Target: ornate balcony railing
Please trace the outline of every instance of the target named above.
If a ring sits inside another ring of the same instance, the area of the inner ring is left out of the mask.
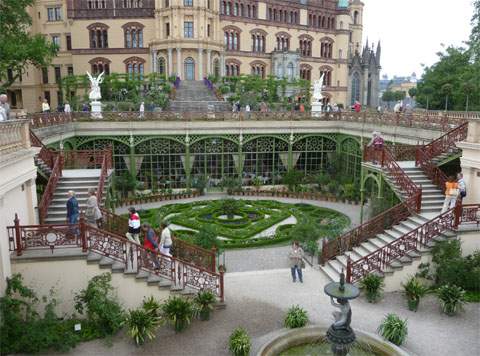
[[[405,127],[443,131],[447,131],[464,123],[465,119],[449,113],[442,115],[429,115],[425,113],[402,114],[390,113],[379,114],[375,112],[366,112],[358,113],[345,111],[338,113],[324,113],[318,118],[314,117],[308,112],[301,113],[293,111],[279,112],[250,112],[248,116],[244,113],[220,112],[208,114],[204,112],[183,112],[181,113],[165,111],[161,112],[145,112],[142,121],[240,121],[244,120],[253,121],[341,121],[378,125]],[[103,119],[92,119],[89,113],[75,112],[70,114],[61,113],[41,114],[34,114],[28,115],[33,124],[33,128],[37,128],[67,123],[72,121],[85,121],[89,122],[106,121],[139,121],[139,112],[103,112]]]
[[[451,149],[456,147],[456,143],[464,140],[467,138],[468,126],[468,122],[464,122],[464,123],[424,146],[418,148],[425,152],[426,157],[430,160],[445,152],[447,152]]]
[[[347,261],[347,273],[346,278],[349,283],[353,283],[358,281],[368,274],[375,271],[381,271],[388,267],[391,262],[400,258],[412,251],[418,251],[421,246],[425,246],[436,237],[447,230],[454,230],[458,228],[459,224],[474,223],[479,224],[478,212],[480,208],[480,204],[473,204],[462,206],[460,202],[456,207],[445,212],[388,244],[354,262],[349,258]]]
[[[30,141],[28,133],[28,120],[9,120],[7,121],[0,122],[0,159],[10,153],[21,150],[21,149],[25,149],[30,147]]]
[[[105,2],[106,8],[88,8],[89,1],[79,0],[68,1],[67,14],[68,18],[79,19],[95,19],[118,18],[137,18],[154,17],[155,4],[153,0],[142,0],[142,7],[124,7],[124,0],[111,0]]]
[[[211,290],[223,303],[224,297],[224,282],[222,270],[218,273],[192,264],[177,257],[172,257],[147,250],[140,245],[131,242],[121,236],[109,231],[95,228],[87,224],[82,216],[78,224],[66,225],[49,225],[21,226],[16,215],[13,226],[7,227],[10,251],[15,251],[20,257],[25,249],[50,249],[53,255],[55,249],[64,248],[81,247],[84,252],[92,251],[124,264],[124,271],[137,273],[143,270],[171,281],[175,287],[183,289],[188,287],[197,290]]]
[[[112,153],[110,149],[109,149],[99,151],[97,150],[71,150],[63,151],[64,161],[64,168],[69,169],[102,169],[104,161],[104,159],[107,159],[106,163],[110,169],[111,167],[112,157]]]

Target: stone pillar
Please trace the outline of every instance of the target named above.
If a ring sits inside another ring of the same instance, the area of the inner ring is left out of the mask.
[[[198,80],[203,80],[204,75],[203,70],[203,50],[202,48],[198,48]]]
[[[211,73],[212,64],[211,63],[211,50],[209,49],[207,49],[207,57],[206,72],[206,76],[209,76]]]
[[[168,53],[167,68],[167,72],[168,76],[171,76],[173,73],[173,53],[172,55],[173,50],[172,48],[168,48]]]
[[[468,133],[466,141],[458,143],[457,147],[462,148],[461,167],[466,185],[467,192],[467,196],[463,199],[463,203],[467,204],[470,203],[476,203],[480,202],[480,118],[469,118]]]
[[[224,77],[225,75],[225,57],[223,53],[221,53],[220,56],[220,73],[221,77]]]
[[[153,53],[153,68],[152,72],[155,73],[158,71],[158,53],[159,52],[155,51]]]
[[[181,48],[177,48],[176,50],[177,54],[177,69],[176,73],[179,78],[182,79],[182,61]]]
[[[151,51],[151,73],[155,72],[155,52],[152,48]]]

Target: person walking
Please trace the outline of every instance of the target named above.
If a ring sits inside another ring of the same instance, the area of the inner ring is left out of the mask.
[[[141,228],[145,235],[143,246],[146,249],[150,256],[151,261],[152,261],[155,266],[155,269],[160,269],[160,264],[158,260],[157,254],[159,249],[158,246],[156,235],[154,229],[147,223],[143,223]]]
[[[141,102],[139,109],[139,118],[144,118],[145,108],[144,102]]]
[[[357,113],[359,113],[361,110],[361,106],[360,102],[356,101],[355,102],[353,106],[354,111]]]
[[[71,225],[74,224],[78,224],[79,218],[79,207],[78,202],[75,196],[75,191],[71,190],[67,193],[69,198],[66,203],[67,213],[67,223]],[[79,236],[79,232],[78,228],[74,228],[73,227],[72,232],[75,236]]]
[[[292,248],[289,253],[290,264],[292,279],[295,284],[298,275],[299,282],[303,284],[303,277],[302,273],[303,259],[304,254],[303,250],[299,245],[298,241],[294,241],[292,245]]]
[[[249,104],[246,104],[245,109],[246,120],[247,119],[251,118],[250,117],[251,108]]]
[[[70,114],[71,112],[71,107],[68,101],[66,101],[64,105],[64,111],[66,114]]]
[[[460,197],[463,200],[466,196],[467,195],[466,184],[462,173],[458,173],[457,176],[457,180]]]
[[[374,164],[378,164],[378,160],[380,159],[381,155],[384,145],[384,140],[382,137],[380,132],[374,131],[372,134],[372,138],[368,145],[366,146],[370,147],[374,147],[375,153],[372,161],[373,163]]]
[[[47,100],[48,99],[44,99],[42,103],[42,112],[45,113],[49,113],[50,111],[50,106]]]
[[[93,188],[88,189],[89,197],[86,202],[86,210],[85,215],[88,223],[92,226],[96,227],[101,228],[102,222],[102,214],[99,207],[95,189]]]
[[[171,257],[172,256],[170,252],[170,250],[172,246],[172,234],[170,230],[165,222],[162,222],[161,225],[162,230],[161,234],[160,245],[160,251],[161,253]]]
[[[459,194],[459,191],[458,184],[453,176],[450,176],[445,184],[446,185],[445,194],[445,198],[441,213],[443,213],[452,208],[455,207],[456,201]]]
[[[140,219],[139,215],[134,207],[131,207],[127,210],[129,210],[128,228],[128,233],[127,231],[126,236],[127,237],[129,241],[139,244],[141,244],[139,238],[139,237],[141,230],[141,226]]]
[[[3,116],[4,120],[9,120],[10,116],[10,106],[8,103],[8,96],[5,94],[1,94],[0,97],[0,106],[3,110],[4,112]],[[2,118],[0,115],[0,122]]]

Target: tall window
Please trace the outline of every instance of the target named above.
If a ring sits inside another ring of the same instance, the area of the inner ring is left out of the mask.
[[[169,6],[169,0],[165,0],[165,7],[168,8]]]
[[[54,43],[59,49],[60,47],[60,36],[58,35],[52,35],[52,43]]]
[[[90,35],[90,48],[108,48],[108,26],[104,24],[98,23],[94,24],[93,24],[88,27]]]
[[[124,32],[124,42],[126,48],[143,48],[143,25],[139,23],[128,23],[123,26]]]
[[[240,74],[240,64],[241,64],[238,60],[230,59],[232,60],[227,60],[225,66],[225,75],[228,76],[239,76]]]
[[[106,7],[106,0],[88,0],[87,4],[89,9],[105,9]],[[131,0],[127,1],[129,2],[129,3],[133,1]],[[124,4],[125,2],[125,0],[124,0]],[[124,7],[126,7],[125,5]]]
[[[42,83],[44,84],[48,84],[48,67],[43,67],[42,70]]]
[[[159,57],[158,60],[158,73],[161,74],[165,74],[166,72],[166,62],[164,57]]]
[[[126,71],[130,78],[136,77],[143,78],[145,60],[141,58],[137,57],[133,57],[126,59],[124,62],[126,66]]]
[[[276,43],[277,41],[276,49],[280,51],[288,51],[290,46],[290,39],[288,34],[283,33],[281,34],[277,34],[276,37]]]
[[[333,50],[333,42],[330,40],[332,39],[325,39],[321,40],[321,46],[320,57],[325,58],[332,58]]]
[[[207,24],[207,37],[210,37],[211,31],[211,25],[209,24]]]
[[[143,1],[141,0],[123,0],[122,4],[123,8],[139,8],[143,6]],[[104,0],[103,2],[105,2]]]
[[[323,85],[326,86],[330,87],[332,84],[332,69],[329,67],[323,67],[321,68],[320,69],[320,76],[324,75],[323,76]]]
[[[355,11],[353,15],[354,23],[355,24],[359,24],[359,12],[357,11]]]
[[[68,34],[66,36],[66,48],[67,50],[71,50],[72,49],[71,36],[72,35]]]
[[[300,54],[303,56],[308,56],[308,57],[312,56],[312,39],[309,37],[305,36],[300,38],[299,43]]]
[[[185,21],[184,24],[184,37],[187,38],[192,38],[194,37],[193,30],[193,22],[189,21]]]
[[[305,64],[300,67],[300,78],[306,80],[311,80],[311,66]]]
[[[167,22],[165,25],[165,33],[166,37],[169,37],[170,35],[170,24]]]
[[[356,102],[354,101],[360,101],[360,76],[357,72],[355,73],[354,74],[352,80],[352,92],[351,103],[352,105]]]
[[[256,32],[252,33],[252,51],[255,52],[265,52],[266,46],[266,35],[263,33]]]
[[[67,69],[67,75],[74,75],[74,70],[73,66],[68,66]]]
[[[235,51],[239,51],[240,49],[240,30],[236,28],[226,28],[224,34],[224,38],[225,46],[226,50]]]
[[[111,61],[109,59],[101,57],[97,57],[89,61],[91,68],[92,74],[99,74],[103,72],[108,75],[109,73],[110,75],[110,65]]]
[[[57,66],[55,66],[54,69],[55,77],[55,81],[56,83],[60,83],[61,79],[61,67]]]
[[[191,7],[193,6],[193,0],[184,0],[184,6]]]
[[[47,17],[49,22],[56,21],[61,21],[62,19],[62,8],[60,7],[50,7],[48,8],[47,9]]]

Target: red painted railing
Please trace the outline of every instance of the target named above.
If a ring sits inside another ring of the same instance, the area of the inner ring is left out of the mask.
[[[111,168],[112,170],[113,158],[112,153],[112,149],[110,146],[110,148],[104,151],[103,153],[101,169],[101,174],[99,178],[99,182],[97,188],[97,201],[99,205],[100,206],[104,205],[102,203],[103,193],[105,182],[108,177],[108,172]]]
[[[64,159],[64,168],[69,169],[101,169],[106,154],[111,156],[111,150],[108,148],[104,150],[73,150],[63,151]]]
[[[40,202],[38,206],[39,214],[39,219],[41,224],[44,222],[47,215],[48,209],[52,200],[59,180],[62,175],[63,163],[63,158],[61,154],[56,154],[55,162],[46,187],[43,194]]]
[[[479,224],[478,212],[480,208],[480,204],[473,204],[462,206],[459,204],[454,208],[443,213],[422,225],[364,257],[354,262],[349,257],[347,261],[347,273],[346,278],[349,283],[353,283],[358,281],[368,274],[375,271],[382,271],[390,265],[390,263],[406,255],[412,251],[418,251],[421,246],[425,246],[436,237],[447,230],[454,230],[458,228],[459,224],[472,223]]]
[[[456,147],[456,143],[465,140],[467,136],[468,128],[468,122],[461,123],[461,125],[450,131],[426,145],[419,147],[419,150],[424,151],[426,157],[430,160],[445,152],[447,152],[452,148]],[[418,165],[421,158],[419,156],[416,161]]]
[[[197,290],[211,290],[223,303],[224,299],[224,279],[222,271],[217,273],[192,264],[176,257],[172,257],[158,253],[152,253],[136,243],[132,243],[123,237],[112,232],[96,228],[86,224],[85,219],[81,216],[79,224],[67,225],[48,225],[22,226],[16,216],[14,226],[7,227],[10,251],[16,251],[17,255],[22,255],[24,250],[37,249],[50,249],[53,253],[55,248],[64,248],[81,247],[84,252],[91,251],[110,258],[124,265],[124,271],[135,273],[145,271],[171,281],[175,287],[183,289],[187,287]]]
[[[201,268],[211,271],[216,271],[216,254],[215,250],[208,250],[192,244],[175,237],[172,238],[173,245],[171,251],[172,254],[177,258],[181,259]],[[101,209],[102,212],[103,222],[102,228],[123,237],[128,230],[128,219],[113,213],[104,209]]]
[[[41,149],[39,153],[38,154],[38,158],[39,158],[51,169],[53,169],[56,158],[58,154],[59,153],[55,151],[46,147],[41,141],[34,133],[31,129],[30,132],[30,139],[33,147],[41,147]]]
[[[30,119],[30,127],[34,129],[44,127],[60,125],[68,123],[73,121],[73,113],[64,113],[58,112],[60,113],[39,113],[31,114],[27,117]]]
[[[419,212],[421,208],[421,191],[402,169],[395,160],[394,156],[387,147],[380,149],[366,146],[364,149],[364,162],[372,161],[378,164],[389,173],[390,177],[394,182],[396,186],[400,187],[407,197],[405,201],[400,203],[388,210],[376,216],[372,219],[349,231],[336,239],[329,241],[323,238],[321,259],[323,264],[335,257],[342,254],[356,246],[408,218],[412,213]]]

